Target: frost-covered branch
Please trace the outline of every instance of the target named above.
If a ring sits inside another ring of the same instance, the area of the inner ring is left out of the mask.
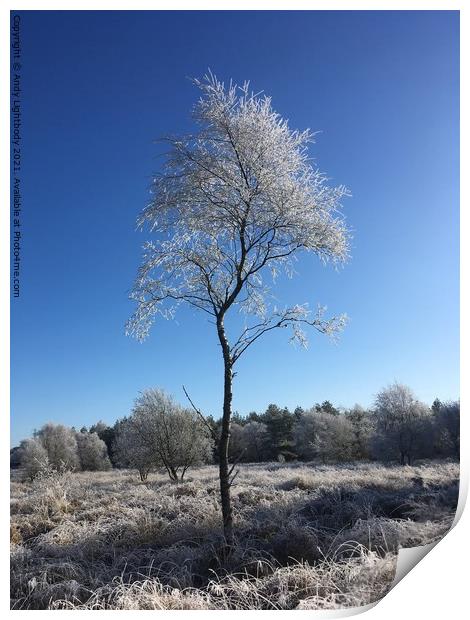
[[[319,306],[316,314],[312,319],[311,314],[306,305],[300,306],[298,305],[281,311],[274,310],[269,317],[254,325],[245,328],[231,349],[233,363],[257,340],[266,333],[278,328],[292,328],[292,335],[291,340],[299,343],[302,347],[307,347],[307,339],[305,333],[302,328],[302,325],[311,326],[321,333],[325,334],[335,339],[344,327],[347,321],[347,317],[345,314],[327,319],[325,315],[326,308]]]
[[[164,139],[169,148],[163,170],[153,179],[151,200],[138,221],[139,226],[148,225],[155,238],[144,245],[144,258],[131,294],[138,306],[127,326],[127,332],[144,340],[157,315],[172,319],[178,306],[185,303],[221,319],[233,305],[245,313],[266,317],[271,291],[265,270],[275,278],[281,271],[292,275],[294,258],[300,251],[316,253],[323,261],[342,262],[348,257],[349,234],[340,212],[341,200],[348,192],[343,186],[330,187],[324,174],[311,165],[308,155],[308,147],[315,137],[309,130],[295,131],[271,108],[271,99],[261,94],[252,94],[248,82],[239,87],[232,83],[227,87],[210,73],[202,80],[193,80],[202,94],[193,112],[199,131],[182,137],[169,136]],[[343,323],[341,319],[309,321],[296,307],[284,315],[275,311],[262,328],[262,333],[274,328],[303,323],[328,333]],[[234,360],[262,334],[253,330],[242,335],[235,345]]]

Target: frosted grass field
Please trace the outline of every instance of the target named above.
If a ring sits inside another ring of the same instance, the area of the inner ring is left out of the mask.
[[[412,467],[359,464],[330,466],[305,463],[282,464],[270,463],[242,465],[232,490],[236,539],[235,549],[229,557],[224,555],[216,465],[189,470],[185,483],[170,483],[165,473],[151,473],[146,483],[141,482],[136,471],[120,471],[50,474],[31,482],[19,482],[19,472],[14,472],[11,488],[11,609],[328,609],[364,605],[382,597],[393,582],[398,548],[420,545],[442,538],[451,526],[458,499],[459,466],[452,462],[424,462]]]

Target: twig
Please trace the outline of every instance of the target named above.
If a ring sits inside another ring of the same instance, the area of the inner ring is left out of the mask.
[[[236,478],[240,471],[238,468],[232,477],[229,481],[229,485],[231,488],[233,484],[235,479]]]
[[[229,479],[231,475],[235,468],[238,464],[240,462],[241,458],[246,451],[246,448],[243,448],[240,452],[237,457],[235,457],[234,461],[227,474],[227,475]],[[229,484],[231,485],[237,474],[238,474],[239,470],[237,470],[237,471],[233,477],[231,482]]]
[[[198,408],[195,405],[189,395],[184,385],[182,386],[183,390],[186,396],[192,407],[199,416],[205,425],[208,429],[214,441],[218,441],[218,437],[215,431]]]

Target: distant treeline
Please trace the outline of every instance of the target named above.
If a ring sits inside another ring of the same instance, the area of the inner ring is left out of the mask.
[[[237,462],[291,461],[295,460],[329,462],[364,460],[396,461],[410,465],[415,459],[459,457],[460,401],[442,402],[437,398],[430,408],[416,399],[410,389],[400,384],[393,384],[379,393],[371,410],[357,405],[349,409],[336,407],[327,400],[308,409],[298,407],[292,410],[271,403],[263,413],[251,412],[246,417],[234,412],[232,418],[230,444],[230,461]],[[165,466],[172,480],[180,479],[192,464],[218,461],[217,447],[221,421],[208,416],[203,419],[192,411],[181,407],[159,390],[149,390],[138,399],[130,417],[118,420],[112,427],[100,421],[88,428],[78,430],[61,425],[47,424],[11,451],[11,467],[24,466],[32,476],[45,467],[63,467],[76,470],[98,470],[112,467],[133,467],[139,470],[143,479],[154,466]]]

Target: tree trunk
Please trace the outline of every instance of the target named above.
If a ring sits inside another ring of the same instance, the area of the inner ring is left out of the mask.
[[[221,499],[224,533],[226,543],[229,548],[233,546],[233,523],[230,490],[229,467],[228,453],[229,447],[232,392],[232,364],[230,356],[230,351],[223,324],[223,319],[217,321],[218,334],[223,353],[224,363],[224,389],[223,412],[221,434],[219,444],[219,472]]]
[[[170,470],[170,477],[173,482],[178,482],[179,480],[178,476],[177,471],[172,465],[169,466]]]

